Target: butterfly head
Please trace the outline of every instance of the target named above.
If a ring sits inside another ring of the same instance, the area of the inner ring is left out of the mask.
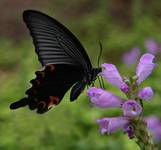
[[[101,71],[101,68],[93,68],[92,71],[91,75],[90,84],[94,81],[96,80],[98,73],[102,72]]]

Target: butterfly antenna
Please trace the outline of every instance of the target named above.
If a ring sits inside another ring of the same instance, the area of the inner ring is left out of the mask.
[[[100,65],[100,60],[102,53],[102,48],[103,50],[102,45],[102,44],[99,40],[100,51],[97,63],[98,68]]]
[[[100,51],[97,63],[98,68],[100,65],[100,59],[102,55],[103,47],[101,42],[99,40]],[[102,76],[99,78],[98,76],[99,83],[101,88],[105,88],[104,83]]]

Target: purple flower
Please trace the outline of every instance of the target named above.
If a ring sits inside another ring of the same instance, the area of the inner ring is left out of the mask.
[[[145,46],[147,50],[147,52],[148,52],[152,54],[156,54],[159,48],[157,42],[152,39],[147,39],[145,42]]]
[[[142,112],[142,108],[140,104],[134,100],[129,100],[125,102],[124,103],[122,106],[124,116],[130,117],[134,117],[137,116]]]
[[[139,91],[138,96],[140,98],[145,100],[149,100],[152,99],[153,95],[153,91],[151,87],[147,87],[143,88],[143,89]]]
[[[131,139],[135,137],[134,128],[129,124],[128,124],[124,126],[124,132],[128,134],[129,139]]]
[[[119,88],[124,92],[127,93],[129,89],[127,84],[122,80],[122,78],[119,73],[116,67],[114,66],[116,65],[110,64],[105,63],[101,65],[103,66],[101,67],[104,67],[104,71],[99,74],[102,75],[106,80],[107,78],[107,81],[113,85],[118,87]]]
[[[131,65],[136,63],[139,58],[140,54],[140,49],[136,47],[134,48],[132,48],[131,51],[127,52],[123,55],[123,62],[128,65]]]
[[[115,95],[111,92],[101,89],[101,88],[92,87],[88,89],[87,94],[90,98],[91,103],[98,107],[104,108],[113,107],[121,107],[124,101],[125,100]]]
[[[150,129],[156,128],[156,127],[161,125],[161,123],[159,119],[155,116],[150,116],[146,118],[145,119],[146,123],[147,121],[147,127]]]
[[[161,122],[158,118],[154,116],[149,116],[151,117],[147,117],[145,120],[147,124],[147,126],[152,133],[155,140],[159,140],[157,141],[161,140]]]
[[[112,133],[121,128],[123,129],[128,123],[129,125],[129,118],[127,117],[114,117],[110,118],[105,118],[97,120],[98,124],[99,123],[101,135],[102,134],[108,133],[108,134]]]
[[[138,78],[137,83],[139,84],[145,80],[151,73],[156,65],[156,64],[153,63],[153,60],[155,56],[151,54],[147,53],[143,55],[140,59],[140,61],[138,65],[137,66],[136,70],[136,74]]]

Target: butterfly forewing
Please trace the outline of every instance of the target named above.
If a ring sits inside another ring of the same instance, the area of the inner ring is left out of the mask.
[[[40,12],[31,10],[24,11],[23,18],[26,24],[30,31],[31,35],[33,38],[34,43],[39,59],[42,64],[42,65],[55,64],[69,64],[83,67],[85,71],[90,72],[92,68],[90,61],[82,45],[81,44],[73,34],[65,27],[60,23],[54,19]]]

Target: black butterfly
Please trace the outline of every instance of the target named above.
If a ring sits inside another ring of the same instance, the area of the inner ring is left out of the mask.
[[[25,92],[28,96],[10,105],[10,109],[16,109],[28,105],[31,110],[37,109],[37,113],[43,113],[49,110],[52,107],[50,106],[59,104],[65,94],[70,87],[73,86],[71,92],[70,101],[75,101],[87,84],[90,85],[96,78],[97,74],[101,71],[101,68],[92,68],[90,60],[83,47],[79,41],[69,30],[56,20],[43,13],[33,10],[26,10],[23,14],[23,19],[27,26],[30,31],[38,58],[44,68],[42,71],[35,71],[36,78],[30,81],[32,83],[32,87]]]

